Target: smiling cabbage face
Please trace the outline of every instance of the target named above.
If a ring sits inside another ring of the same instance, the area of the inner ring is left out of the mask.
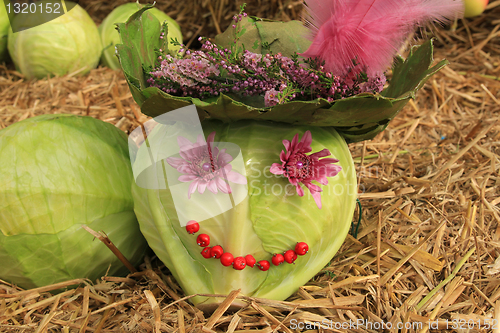
[[[245,121],[226,124],[218,121],[204,121],[202,125],[205,139],[215,132],[215,143],[227,144],[226,153],[232,155],[221,164],[213,163],[215,172],[227,162],[232,167],[226,170],[224,184],[231,186],[231,201],[228,194],[215,186],[211,189],[203,183],[203,173],[198,173],[199,179],[192,175],[194,169],[180,163],[182,158],[168,158],[179,153],[178,141],[194,146],[195,136],[187,140],[178,138],[179,129],[169,125],[157,125],[148,136],[149,146],[144,144],[138,149],[133,169],[139,180],[146,168],[144,161],[150,161],[150,156],[158,156],[157,169],[149,175],[149,180],[158,177],[165,185],[165,173],[168,185],[158,189],[142,186],[133,186],[134,206],[142,231],[150,246],[167,267],[187,294],[226,294],[238,288],[244,295],[283,300],[308,281],[330,261],[342,244],[350,228],[357,194],[357,184],[354,166],[348,147],[343,138],[332,128],[289,125],[269,122]],[[312,134],[311,154],[327,149],[342,169],[337,175],[328,178],[328,184],[321,186],[321,209],[304,184],[299,184],[304,190],[304,196],[298,195],[295,187],[286,176],[271,173],[271,166],[275,163],[281,164],[280,154],[285,148],[282,140],[292,140],[296,134],[303,138],[307,130]],[[214,309],[222,299],[197,296],[190,300],[203,310]],[[216,259],[205,256],[203,246],[214,247],[218,245],[233,256]],[[265,267],[237,266],[247,255],[251,255],[255,262],[268,261]],[[189,220],[199,221],[199,231],[193,236],[185,227]],[[273,255],[296,249],[298,258],[284,257],[280,261]],[[236,171],[247,178],[245,184],[229,172]],[[308,250],[295,247],[302,242],[308,244]],[[189,186],[197,181],[197,191],[190,191]],[[192,157],[187,151],[180,156]],[[209,159],[199,162],[202,166]]]

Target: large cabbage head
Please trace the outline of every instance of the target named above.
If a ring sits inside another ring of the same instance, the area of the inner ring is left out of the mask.
[[[8,44],[8,49],[11,57],[18,70],[29,79],[57,75],[61,76],[70,73],[85,74],[97,66],[102,50],[102,46],[97,27],[86,11],[77,4],[65,2],[67,7],[72,8],[65,14],[53,19],[51,15],[41,12],[27,16],[16,16],[12,22],[13,29],[18,32],[9,31]],[[36,2],[37,6],[45,8],[45,4],[54,5],[51,0]],[[21,30],[25,27],[30,27],[29,29]],[[47,23],[35,25],[43,22]]]
[[[81,227],[85,225],[98,232],[103,231],[134,266],[140,262],[147,246],[140,232],[134,212],[131,192],[132,174],[128,152],[126,135],[111,124],[89,117],[66,115],[44,115],[22,121],[0,131],[0,218],[0,278],[25,288],[37,287],[76,278],[88,278],[93,280],[106,274],[120,274],[128,272],[124,266],[107,247]]]
[[[115,45],[120,43],[120,37],[115,24],[126,22],[132,14],[136,13],[139,8],[138,3],[126,3],[115,8],[103,21],[99,28],[99,32],[103,43],[104,49],[101,59],[104,65],[113,69],[117,69],[121,68],[117,57],[115,54]],[[168,31],[167,36],[163,37],[169,41],[169,50],[175,51],[179,50],[180,46],[173,46],[170,42],[171,38],[177,38],[178,42],[182,44],[183,40],[182,34],[178,23],[162,11],[156,8],[153,8],[147,11],[147,15],[142,18],[146,20],[148,15],[154,15],[161,23],[166,22],[168,26]]]
[[[215,121],[204,121],[199,132],[170,121],[162,121],[152,130],[146,126],[149,135],[146,143],[135,149],[142,141],[141,129],[134,133],[141,139],[134,141],[135,135],[128,137],[134,162],[133,169],[137,184],[133,186],[135,209],[142,231],[150,246],[167,267],[187,294],[226,294],[239,288],[244,295],[281,300],[287,298],[328,264],[342,244],[349,230],[355,205],[357,187],[353,162],[345,140],[333,129],[324,127],[296,126],[280,123],[247,120],[230,123]],[[270,167],[275,163],[281,165],[280,154],[284,149],[283,140],[291,141],[297,133],[302,139],[308,129],[312,135],[311,154],[327,148],[343,169],[338,175],[328,178],[328,184],[321,187],[321,210],[304,184],[300,184],[305,194],[299,197],[295,186],[285,177],[271,173]],[[223,266],[222,259],[206,259],[201,252],[204,248],[198,237],[204,234],[210,237],[209,247],[220,246],[235,257],[253,256],[256,261],[267,260],[270,264],[269,270],[261,271],[257,265],[240,270]],[[272,262],[273,255],[294,249],[299,241],[307,244],[310,252],[297,258],[293,264],[285,263],[275,266]],[[191,299],[201,309],[213,309],[221,299],[198,296]],[[215,144],[220,143],[217,150],[213,149],[202,158],[199,149],[207,137],[215,131]],[[199,222],[199,231],[192,236],[185,227],[192,220]],[[206,172],[219,173],[217,182],[204,182]],[[210,158],[216,166],[211,168]],[[240,180],[246,176],[246,183]]]
[[[10,22],[7,13],[6,8],[4,5],[4,0],[0,0],[0,63],[6,60],[7,60],[8,56],[7,45],[7,39],[10,26]]]

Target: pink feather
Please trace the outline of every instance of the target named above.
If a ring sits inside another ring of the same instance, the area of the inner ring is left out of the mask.
[[[307,0],[306,7],[306,22],[311,31],[312,43],[308,50],[300,55],[309,58],[318,58],[325,62],[325,69],[338,75],[346,75],[352,67],[354,59],[359,65],[354,68],[355,72],[365,70],[370,77],[383,72],[390,66],[394,57],[406,38],[416,27],[421,26],[433,21],[443,22],[460,17],[463,12],[463,0]]]

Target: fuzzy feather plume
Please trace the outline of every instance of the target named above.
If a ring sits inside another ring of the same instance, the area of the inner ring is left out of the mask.
[[[463,12],[463,0],[306,0],[306,24],[310,28],[312,43],[308,50],[300,55],[304,57],[318,58],[325,62],[325,68],[337,75],[347,75],[355,59],[359,65],[354,68],[354,72],[364,71],[370,76],[374,76],[385,71],[391,64],[395,55],[402,45],[406,37],[417,27],[435,21],[443,23],[461,16]]]

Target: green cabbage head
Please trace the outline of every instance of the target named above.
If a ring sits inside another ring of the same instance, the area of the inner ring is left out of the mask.
[[[6,8],[4,5],[4,0],[0,0],[0,63],[1,63],[7,60],[8,56],[7,43],[7,39],[10,26],[10,22],[7,13]]]
[[[103,21],[99,27],[99,31],[104,49],[101,59],[104,65],[113,69],[121,69],[117,56],[115,54],[115,45],[120,43],[120,37],[115,25],[117,23],[122,23],[127,21],[132,14],[136,13],[140,6],[136,3],[126,3],[115,8]],[[171,38],[177,38],[178,42],[182,44],[183,40],[182,34],[178,23],[169,16],[157,8],[153,8],[148,11],[148,15],[154,15],[161,23],[166,22],[168,25],[168,31],[167,36],[163,37],[169,41],[169,50],[176,51],[180,49],[180,46],[173,46],[170,42]]]
[[[52,15],[40,12],[27,16],[16,16],[13,20],[12,26],[16,32],[9,31],[8,44],[8,49],[11,57],[18,70],[29,79],[57,75],[61,76],[70,73],[76,72],[80,75],[86,74],[98,65],[102,50],[102,46],[97,27],[85,10],[76,4],[66,1],[66,7],[73,8],[66,13],[52,20]],[[54,4],[50,1],[40,1],[35,4],[44,8],[46,3]],[[23,27],[30,28],[22,31]]]
[[[130,188],[133,180],[128,152],[126,135],[111,124],[89,117],[69,115],[43,115],[16,123],[0,131],[0,222],[0,278],[25,288],[33,288],[76,278],[88,278],[93,280],[106,274],[122,274],[128,271],[106,246],[81,227],[85,224],[95,231],[103,231],[134,266],[140,262],[147,247],[146,242],[141,234],[133,209],[133,202]]]
[[[215,195],[206,187],[202,195],[198,190],[188,198],[189,183],[177,181],[183,174],[167,163],[165,158],[179,154],[178,138],[183,137],[192,142],[196,141],[196,135],[190,138],[178,123],[164,122],[155,126],[147,138],[147,142],[134,151],[133,136],[129,137],[136,183],[133,187],[135,210],[142,231],[152,249],[165,264],[188,295],[201,294],[226,294],[239,288],[244,295],[282,300],[287,298],[328,264],[342,244],[349,230],[355,206],[357,184],[353,162],[345,140],[333,129],[326,127],[294,126],[288,124],[248,120],[230,123],[224,123],[214,120],[201,122],[204,139],[215,131],[215,141],[228,146],[226,152],[232,156],[231,168],[247,178],[246,186],[229,182],[232,190],[232,199],[219,191]],[[343,169],[339,174],[328,179],[328,185],[322,187],[322,209],[318,207],[308,190],[303,185],[305,196],[299,197],[287,178],[272,174],[269,169],[273,163],[280,163],[280,152],[285,149],[282,140],[292,141],[295,133],[302,137],[308,129],[312,135],[312,153],[328,149]],[[204,249],[196,243],[199,234],[210,235],[210,247],[220,245],[235,257],[251,254],[257,261],[264,260],[271,262],[273,255],[294,248],[298,242],[306,242],[310,252],[300,257],[292,264],[273,265],[265,272],[256,267],[237,270],[230,266],[224,267],[218,259],[205,259],[200,252]],[[200,309],[212,310],[221,299],[197,296],[191,299]],[[200,230],[194,235],[188,233],[185,227],[187,221],[192,219],[199,222]]]

